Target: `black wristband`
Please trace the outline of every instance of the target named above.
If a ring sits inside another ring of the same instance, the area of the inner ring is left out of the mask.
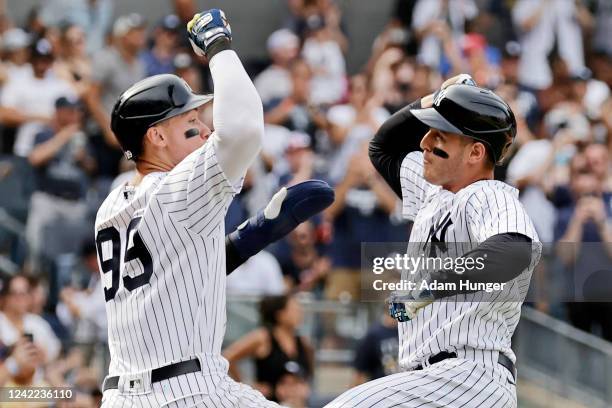
[[[222,36],[216,39],[207,47],[206,51],[206,55],[209,61],[214,55],[220,52],[225,50],[232,49],[231,42],[226,36]]]

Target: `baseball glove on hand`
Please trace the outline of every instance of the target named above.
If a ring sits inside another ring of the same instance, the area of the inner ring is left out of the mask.
[[[219,9],[211,9],[203,12],[195,14],[191,21],[187,25],[189,40],[196,54],[200,56],[206,55],[210,57],[209,52],[213,43],[219,39],[223,38],[231,42],[232,37],[231,32],[231,28],[227,20],[223,11]]]

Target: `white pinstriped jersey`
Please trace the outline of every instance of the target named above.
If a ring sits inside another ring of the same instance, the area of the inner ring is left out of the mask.
[[[224,219],[228,205],[241,186],[232,186],[218,164],[214,144],[210,141],[188,156],[170,172],[159,172],[146,175],[139,186],[131,191],[124,185],[112,191],[99,209],[95,224],[97,249],[104,287],[111,358],[109,375],[139,372],[194,357],[197,353],[204,356],[204,372],[227,374],[227,361],[220,356],[225,331],[226,311]]]
[[[518,190],[502,182],[491,180],[478,181],[454,193],[427,182],[423,177],[423,156],[421,152],[411,152],[403,160],[400,172],[403,202],[403,216],[414,221],[410,237],[409,252],[426,243],[441,242],[450,247],[455,243],[471,243],[473,248],[494,235],[512,232],[523,234],[538,242],[538,237],[530,219],[518,199]],[[477,358],[475,350],[491,350],[501,352],[515,361],[515,356],[511,349],[511,337],[519,321],[521,305],[527,290],[533,269],[539,259],[539,253],[532,260],[531,265],[506,285],[506,289],[491,295],[480,292],[453,296],[437,300],[419,311],[415,319],[399,324],[400,350],[399,357],[401,366],[405,369],[413,368],[432,356],[442,351],[467,350],[467,357]],[[456,255],[461,255],[463,245],[456,244],[457,250]]]

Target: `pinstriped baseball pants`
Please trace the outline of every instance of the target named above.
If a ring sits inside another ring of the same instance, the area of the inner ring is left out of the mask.
[[[151,392],[139,395],[133,395],[121,394],[118,389],[108,390],[104,393],[101,408],[233,408],[281,408],[278,404],[266,400],[260,392],[244,384],[239,383],[227,376],[213,380],[211,376],[205,376],[200,373],[190,373],[152,384]]]
[[[412,408],[435,408],[440,407],[461,408],[517,408],[516,391],[513,378],[509,371],[499,364],[489,365],[467,359],[453,358],[428,366],[421,370],[403,372],[368,382],[345,392],[325,407],[328,408],[389,408],[393,407]]]

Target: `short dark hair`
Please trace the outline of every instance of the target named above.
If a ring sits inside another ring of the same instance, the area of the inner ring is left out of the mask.
[[[6,297],[10,292],[10,287],[13,281],[19,278],[25,279],[28,283],[28,286],[31,287],[30,281],[28,277],[29,276],[27,276],[23,274],[16,274],[11,276],[4,280],[0,286],[0,298]]]
[[[288,302],[289,297],[285,295],[279,296],[268,296],[263,298],[260,303],[260,311],[262,322],[265,326],[272,327],[278,323],[277,318],[277,314],[285,308]]]

